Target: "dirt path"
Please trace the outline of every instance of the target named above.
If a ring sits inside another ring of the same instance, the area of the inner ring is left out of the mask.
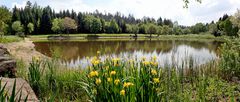
[[[34,46],[35,48],[35,46],[32,41],[31,41],[27,38],[24,40],[19,42],[15,42],[11,43],[3,44],[4,47],[7,48],[10,53],[13,57],[14,58],[18,60],[23,60],[21,61],[25,62],[26,65],[28,65],[30,61],[31,61],[33,57],[45,58],[49,58],[39,52],[35,50]]]

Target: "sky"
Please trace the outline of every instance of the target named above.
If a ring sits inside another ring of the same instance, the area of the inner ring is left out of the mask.
[[[202,0],[202,3],[195,2],[195,0],[190,0],[189,8],[183,8],[184,4],[182,0],[30,0],[32,3],[37,2],[38,5],[45,6],[49,5],[50,6],[58,12],[58,11],[66,9],[74,9],[75,11],[88,12],[93,12],[97,9],[99,11],[104,13],[107,12],[114,14],[118,11],[127,16],[130,14],[134,15],[134,17],[139,18],[141,18],[145,16],[152,17],[156,19],[160,17],[164,18],[168,18],[174,21],[178,21],[178,24],[182,25],[186,25],[189,26],[199,22],[207,23],[212,21],[212,20],[216,21],[222,16],[225,14],[233,15],[236,12],[239,7],[240,10],[240,0]],[[15,4],[18,7],[24,7],[26,3],[28,0],[0,0],[0,5],[4,5],[8,7],[9,8],[13,8]]]

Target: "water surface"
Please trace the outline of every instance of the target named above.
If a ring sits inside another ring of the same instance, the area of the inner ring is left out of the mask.
[[[60,54],[64,63],[65,64],[71,67],[79,67],[84,68],[89,64],[86,57],[90,57],[96,56],[96,51],[101,51],[101,59],[104,60],[106,56],[119,57],[124,60],[128,59],[132,59],[139,60],[144,56],[149,61],[152,56],[157,56],[160,67],[168,64],[170,65],[174,64],[181,65],[183,61],[187,59],[191,56],[194,60],[198,65],[206,63],[217,58],[218,56],[218,48],[222,42],[212,41],[198,41],[176,40],[131,40],[119,41],[105,40],[101,41],[95,40],[89,40],[87,41],[59,41],[39,42],[35,42],[35,46],[36,50],[50,57],[51,57],[51,49],[60,49]]]

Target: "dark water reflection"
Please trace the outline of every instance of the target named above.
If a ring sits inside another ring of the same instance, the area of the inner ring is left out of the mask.
[[[51,53],[50,48],[56,48],[61,49],[60,53],[62,56],[62,58],[69,66],[74,67],[79,66],[84,67],[88,64],[85,57],[90,57],[96,56],[96,51],[100,51],[104,53],[100,56],[103,60],[106,56],[119,57],[124,59],[135,58],[139,59],[144,56],[148,59],[153,56],[157,56],[160,65],[176,63],[174,64],[181,64],[182,61],[190,56],[199,64],[203,64],[211,60],[216,59],[219,54],[218,50],[217,50],[221,43],[216,41],[197,41],[175,40],[143,40],[139,41],[131,40],[126,41],[61,41],[55,42],[36,42],[35,45],[36,50],[50,57],[51,57]]]

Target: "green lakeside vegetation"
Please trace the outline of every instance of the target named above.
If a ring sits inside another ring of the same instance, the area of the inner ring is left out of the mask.
[[[60,66],[59,62],[60,56],[57,49],[52,49],[52,59],[48,60],[43,60],[35,56],[29,66],[25,65],[21,60],[17,62],[17,77],[21,77],[28,81],[33,90],[41,101],[91,101],[95,102],[104,101],[111,101],[109,102],[122,101],[130,102],[137,101],[143,102],[174,101],[185,101],[189,102],[202,101],[223,101],[236,102],[240,100],[240,87],[239,83],[240,79],[240,39],[238,38],[240,25],[240,11],[238,10],[236,14],[231,16],[225,15],[216,22],[206,23],[198,23],[192,26],[186,26],[178,25],[177,22],[173,22],[169,19],[164,19],[160,18],[156,20],[152,18],[146,17],[142,19],[135,19],[131,14],[127,17],[117,12],[115,15],[111,14],[103,14],[97,11],[93,13],[87,13],[64,10],[58,13],[48,6],[43,8],[36,4],[32,5],[31,2],[27,2],[27,6],[21,9],[15,6],[12,11],[5,7],[0,7],[0,31],[1,37],[0,42],[3,43],[20,41],[20,37],[29,37],[33,40],[40,41],[45,41],[48,36],[62,35],[76,38],[85,38],[91,35],[102,37],[121,37],[118,39],[125,39],[123,37],[130,37],[130,35],[139,38],[146,38],[167,39],[199,40],[203,39],[218,40],[226,42],[220,49],[221,53],[219,60],[215,60],[203,65],[195,67],[193,66],[194,59],[189,58],[181,67],[175,66],[168,66],[159,68],[154,55],[150,61],[142,58],[140,62],[136,62],[135,59],[129,60],[118,58],[109,58],[103,61],[99,61],[99,56],[105,53],[98,51],[95,58],[87,60],[93,64],[84,69],[71,69],[64,66]],[[0,87],[1,93],[0,92],[1,99],[6,100],[2,90]],[[188,0],[183,1],[188,2]]]
[[[15,36],[5,36],[0,38],[0,43],[4,43],[17,42],[23,40],[19,37]]]

